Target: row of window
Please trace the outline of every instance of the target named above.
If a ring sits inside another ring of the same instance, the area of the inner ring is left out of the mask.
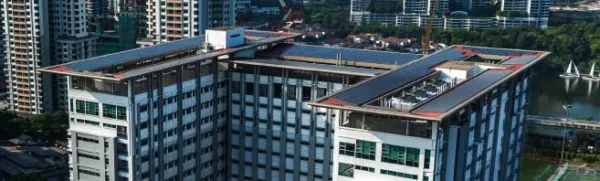
[[[269,84],[258,84],[258,93],[255,89],[256,84],[249,82],[251,83],[245,83],[245,92],[244,90],[245,95],[255,95],[256,93],[260,96],[265,97],[269,96]],[[295,99],[297,95],[297,85],[285,85],[285,93],[288,99]],[[283,84],[279,83],[273,83],[272,90],[273,97],[282,97],[284,94],[284,89]],[[301,86],[302,101],[311,101],[311,94],[314,87]],[[241,93],[241,85],[242,85],[240,81],[232,81],[232,93]],[[317,98],[325,96],[327,93],[327,88],[317,88],[316,95]]]
[[[382,144],[382,148],[381,161],[384,162],[397,164],[415,167],[419,167],[419,161],[420,149],[393,145],[387,144]],[[375,154],[376,144],[375,142],[357,140],[355,145],[354,143],[340,142],[339,150],[339,154],[344,155],[365,159],[371,160],[375,160],[376,152]],[[430,158],[431,150],[425,150],[425,169],[429,168],[430,164]]]
[[[109,104],[102,104],[102,117],[121,120],[126,120],[126,107],[122,106],[118,106]],[[87,101],[77,100],[75,102],[75,112],[88,115],[99,116],[99,103]],[[73,102],[71,99],[71,106],[73,106]],[[73,111],[73,107],[71,107],[71,111]]]

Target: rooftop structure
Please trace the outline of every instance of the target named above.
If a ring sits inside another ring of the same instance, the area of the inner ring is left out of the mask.
[[[506,49],[455,45],[431,55],[414,60],[386,73],[322,98],[311,103],[316,106],[340,109],[344,109],[411,117],[421,119],[440,121],[447,115],[459,109],[467,103],[494,87],[531,66],[549,54],[548,52]],[[428,84],[423,82],[429,79],[434,79],[430,82],[443,81],[441,85],[435,85],[435,92],[418,101],[408,101],[415,97],[406,95],[419,89],[424,89]],[[404,98],[410,103],[410,109],[393,109],[399,107],[384,103]]]

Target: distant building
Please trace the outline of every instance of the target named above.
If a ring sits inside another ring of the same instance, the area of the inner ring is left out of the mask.
[[[3,16],[2,24],[5,47],[4,56],[6,84],[10,96],[11,110],[23,114],[38,114],[59,109],[66,108],[66,92],[63,78],[59,76],[43,76],[37,71],[42,67],[95,56],[95,37],[88,35],[85,15],[85,0],[65,1],[4,0],[0,9],[0,13],[11,16]]]
[[[253,12],[251,13],[258,14],[273,15],[277,15],[280,14],[280,7],[262,7],[252,6],[251,11]]]
[[[469,13],[474,13],[481,9],[494,6],[494,2],[490,0],[440,0],[436,9],[436,16],[431,21],[434,28],[439,28],[448,29],[452,28],[469,29],[477,29],[490,28],[496,26],[503,28],[508,28],[524,26],[533,26],[543,28],[548,27],[549,8],[550,0],[520,0],[498,1],[500,8],[496,15],[482,16],[481,15],[469,16]],[[423,26],[430,21],[429,16],[434,0],[407,0],[403,1],[403,11],[382,13],[373,12],[373,7],[375,2],[399,3],[399,0],[374,1],[368,0],[351,0],[350,17],[350,21],[356,24],[367,23],[382,23],[405,27],[408,26]],[[455,15],[455,12],[459,14],[464,13],[464,15]],[[453,4],[452,9],[449,4]]]
[[[147,0],[147,36],[151,42],[139,42],[139,44],[155,44],[162,43],[204,35],[206,29],[211,27],[230,26],[235,25],[235,0],[203,0],[179,1],[153,0]]]

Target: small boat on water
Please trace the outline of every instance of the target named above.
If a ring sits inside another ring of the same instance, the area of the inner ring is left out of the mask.
[[[575,62],[571,61],[568,66],[564,74],[560,74],[560,77],[565,78],[570,78],[568,79],[575,78],[579,78],[580,76],[580,74],[577,67],[574,63]]]
[[[595,66],[596,64],[594,63],[591,68],[590,72],[588,75],[584,75],[581,77],[585,80],[594,81],[600,81],[600,73],[597,75],[595,75]]]

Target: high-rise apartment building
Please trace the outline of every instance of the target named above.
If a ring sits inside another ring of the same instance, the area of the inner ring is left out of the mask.
[[[59,78],[52,76],[42,76],[39,72],[39,68],[58,63],[65,63],[73,60],[87,58],[95,55],[95,40],[87,34],[85,19],[85,1],[81,0],[68,2],[58,1],[16,0],[2,0],[1,10],[3,21],[2,27],[4,31],[5,55],[4,62],[6,66],[5,71],[8,92],[12,111],[25,114],[37,114],[53,110],[65,105],[66,95],[66,87]]]
[[[410,54],[294,44],[287,42],[300,34],[253,31],[237,28],[207,30],[206,38],[196,37],[45,68],[44,72],[69,76],[69,110],[70,118],[69,141],[71,154],[72,180],[362,180],[368,179],[385,180],[511,180],[518,177],[519,161],[522,152],[524,119],[531,66],[548,54],[543,52],[463,46],[452,46],[429,56]]]
[[[231,26],[235,25],[235,5],[233,0],[197,0],[187,1],[177,0],[173,1],[161,0],[147,0],[147,10],[148,40],[138,43],[144,45],[149,45],[204,35],[205,30],[210,27]]]
[[[435,9],[436,15],[434,18],[432,27],[437,28],[449,29],[453,28],[470,29],[475,29],[490,28],[495,26],[503,28],[508,28],[524,26],[533,26],[543,28],[547,28],[549,13],[549,0],[512,0],[502,1],[480,0],[438,0],[436,8],[434,8],[435,0],[351,0],[350,17],[350,21],[357,24],[364,23],[377,23],[392,24],[398,26],[424,26],[429,20],[429,14]],[[400,3],[401,1],[403,9],[396,12],[385,12],[385,13],[374,11],[373,7],[375,4],[388,3]],[[485,12],[481,10],[492,11],[495,7],[499,7],[496,12]]]
[[[5,57],[4,61],[5,67],[5,75],[10,104],[10,109],[18,113],[31,114],[36,114],[44,112],[43,106],[44,102],[42,90],[42,83],[47,82],[37,70],[52,63],[49,57],[49,51],[41,51],[50,49],[49,39],[48,8],[48,1],[18,0],[3,0],[0,4],[3,21],[2,27],[4,31],[4,49]]]

